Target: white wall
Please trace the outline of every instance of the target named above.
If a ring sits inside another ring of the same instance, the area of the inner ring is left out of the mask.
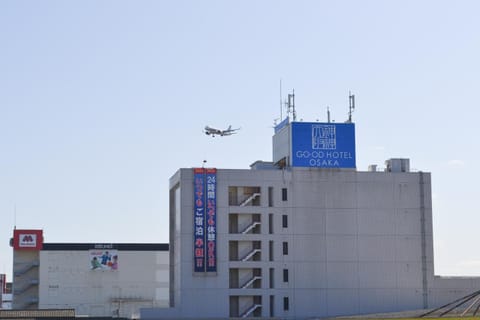
[[[119,261],[118,270],[90,270],[90,255],[88,249],[80,251],[40,251],[40,260],[39,308],[74,308],[77,315],[104,316],[118,315],[122,317],[129,317],[139,313],[139,307],[168,307],[169,255],[168,251],[118,251]]]

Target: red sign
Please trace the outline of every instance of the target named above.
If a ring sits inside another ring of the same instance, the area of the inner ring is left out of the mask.
[[[14,229],[14,250],[41,250],[43,245],[43,230],[22,230]]]

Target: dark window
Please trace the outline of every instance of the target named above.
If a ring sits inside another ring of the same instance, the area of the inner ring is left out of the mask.
[[[274,268],[270,268],[269,271],[269,280],[270,280],[269,282],[270,288],[274,288]]]
[[[282,226],[283,228],[287,228],[288,226],[288,216],[286,215],[282,215]]]
[[[288,273],[288,269],[283,269],[283,282],[287,282],[289,281],[288,278],[289,274]]]
[[[273,207],[273,187],[268,187],[268,203],[269,207]]]
[[[287,201],[287,188],[282,188],[282,201]]]
[[[273,234],[273,215],[271,212],[268,217],[268,224],[269,234]]]
[[[283,307],[284,311],[288,311],[289,309],[289,299],[288,297],[284,297],[283,300]]]
[[[272,295],[270,295],[270,317],[273,318],[274,316],[274,296]]]
[[[283,253],[284,255],[288,255],[288,242],[283,242]]]
[[[274,259],[274,252],[273,249],[274,251],[273,247],[274,249],[273,241],[269,241],[269,261],[273,261]]]

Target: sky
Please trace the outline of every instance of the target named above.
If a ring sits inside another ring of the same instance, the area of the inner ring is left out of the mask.
[[[272,126],[286,111],[281,109],[280,98],[295,90],[297,119],[308,121],[327,121],[327,106],[334,121],[343,122],[348,118],[348,94],[355,94],[356,152],[357,170],[365,171],[371,163],[383,168],[388,158],[409,158],[412,169],[432,173],[435,270],[436,275],[480,275],[480,254],[477,237],[480,220],[477,201],[480,170],[475,164],[480,157],[479,98],[480,76],[480,3],[476,1],[367,1],[252,1],[122,1],[48,1],[2,0],[0,6],[0,269],[11,281],[12,251],[9,242],[15,225],[18,229],[43,229],[45,242],[119,243],[142,242],[168,243],[168,207],[169,179],[178,169],[202,166],[204,159],[209,167],[247,169],[255,160],[272,160]],[[205,136],[204,125],[225,128],[229,125],[242,128],[238,134],[223,138]]]

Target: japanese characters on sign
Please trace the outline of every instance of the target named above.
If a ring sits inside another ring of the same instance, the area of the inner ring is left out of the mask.
[[[194,272],[217,272],[216,246],[216,169],[194,168]]]
[[[194,272],[205,272],[205,206],[204,202],[205,198],[204,181],[204,168],[194,168]]]
[[[207,261],[206,272],[217,272],[216,249],[216,169],[206,169],[206,187],[207,191],[206,196],[206,210],[207,232],[206,237]]]
[[[356,168],[355,153],[355,128],[353,123],[316,123],[294,122],[292,125],[292,165],[296,167],[312,167],[335,168]]]

